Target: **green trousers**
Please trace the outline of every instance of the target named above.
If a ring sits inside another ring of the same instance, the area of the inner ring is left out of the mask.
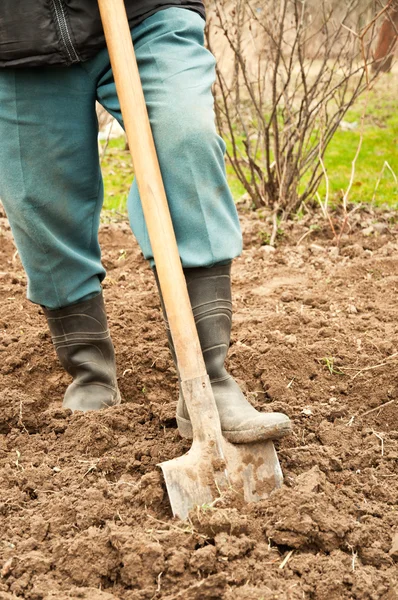
[[[103,197],[103,185],[99,162],[97,138],[98,129],[95,108],[96,99],[123,124],[108,54],[105,48],[91,60],[66,68],[0,69],[0,198],[5,208],[28,280],[28,299],[51,309],[61,308],[89,298],[99,293],[105,275],[98,240],[98,230]],[[183,267],[206,267],[230,261],[241,252],[241,234],[236,211],[226,180],[224,161],[225,144],[215,130],[212,88],[215,79],[214,58],[204,47],[204,21],[197,13],[181,8],[168,8],[148,18],[132,31],[139,68]],[[153,258],[136,183],[133,183],[128,200],[128,209],[131,226],[145,257],[153,263]]]

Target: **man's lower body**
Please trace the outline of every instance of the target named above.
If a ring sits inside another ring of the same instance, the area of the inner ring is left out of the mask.
[[[74,380],[66,395],[64,404],[73,409],[89,410],[116,404],[120,398],[117,388],[113,349],[108,330],[101,295],[101,282],[105,276],[98,241],[98,228],[103,199],[103,187],[98,154],[95,103],[96,99],[122,124],[121,113],[107,51],[104,49],[91,60],[68,68],[3,69],[0,75],[0,193],[28,279],[28,299],[44,307],[59,359]],[[213,281],[213,269],[224,270],[222,277],[229,279],[229,264],[241,251],[241,236],[237,214],[226,180],[224,161],[225,144],[215,131],[212,89],[214,81],[214,57],[203,47],[204,22],[198,14],[185,9],[169,8],[150,17],[132,31],[139,68],[182,264],[186,274],[200,273]],[[128,197],[128,209],[131,226],[145,257],[153,264],[153,258],[136,183],[134,183]],[[265,437],[278,437],[289,429],[288,419],[282,415],[261,415],[256,412]],[[238,411],[251,410],[250,406],[240,393]],[[222,357],[220,367],[215,379],[225,378]],[[181,420],[190,417],[181,409]],[[224,334],[220,346],[228,345]]]

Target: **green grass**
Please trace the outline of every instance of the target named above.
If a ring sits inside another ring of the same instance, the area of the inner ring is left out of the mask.
[[[364,124],[362,146],[356,163],[353,184],[349,197],[350,202],[357,202],[368,203],[373,201],[376,206],[387,205],[392,208],[398,208],[398,187],[395,177],[385,165],[386,161],[398,179],[398,113],[396,109],[396,96],[392,92],[385,96],[377,87],[369,93]],[[325,163],[328,175],[330,188],[330,198],[332,202],[338,201],[347,188],[351,177],[352,162],[355,156],[361,136],[361,118],[366,100],[364,95],[347,114],[344,119],[350,123],[357,122],[359,126],[353,131],[342,131],[340,127],[336,132],[326,152]],[[324,181],[320,187],[319,192],[321,196],[325,194],[325,186]]]
[[[361,117],[366,101],[367,103],[361,151],[356,164],[354,180],[349,197],[350,202],[369,203],[373,201],[376,206],[387,205],[391,208],[398,208],[398,186],[391,171],[383,165],[387,162],[398,178],[398,113],[396,109],[397,95],[394,89],[398,78],[392,74],[382,77],[376,84],[374,89],[369,92],[368,98],[362,96],[343,119],[351,123],[357,121],[358,127],[353,131],[343,131],[339,127],[328,148],[325,157],[325,164],[329,179],[331,204],[338,204],[348,186],[351,175],[351,164],[355,156],[360,139]],[[105,189],[105,209],[122,213],[126,212],[126,200],[133,176],[133,172],[129,152],[125,150],[125,141],[122,138],[110,141],[102,161]],[[228,179],[235,201],[244,196],[245,190],[235,174],[231,166],[227,164]],[[322,182],[318,192],[323,200],[325,192],[325,182]]]
[[[134,175],[131,158],[129,151],[125,149],[125,142],[124,138],[110,140],[103,157],[101,161],[101,165],[104,181],[105,190],[104,209],[119,213],[125,213],[127,209],[126,204],[128,194]],[[102,147],[104,151],[105,143],[102,141]]]

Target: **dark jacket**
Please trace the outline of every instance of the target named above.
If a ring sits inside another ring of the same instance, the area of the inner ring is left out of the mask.
[[[96,0],[0,0],[0,67],[18,67],[52,65],[61,65],[66,66],[89,59],[105,46],[103,32]],[[125,0],[126,8],[131,28],[157,11],[173,6],[179,6],[195,10],[204,16],[204,8],[201,0]]]

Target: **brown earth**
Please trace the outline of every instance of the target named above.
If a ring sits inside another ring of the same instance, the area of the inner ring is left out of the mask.
[[[260,410],[284,410],[294,421],[294,434],[277,444],[286,484],[262,503],[240,507],[227,498],[193,513],[189,524],[173,521],[157,463],[184,453],[190,445],[180,439],[175,424],[176,375],[168,350],[153,278],[125,223],[107,224],[101,230],[104,263],[109,271],[105,286],[110,325],[117,352],[119,378],[124,404],[97,414],[71,414],[60,406],[69,379],[58,366],[41,309],[25,301],[25,280],[4,215],[0,222],[0,533],[0,600],[18,597],[33,600],[160,600],[303,600],[398,600],[398,408],[398,299],[397,228],[389,214],[357,213],[351,219],[352,232],[343,236],[339,253],[324,222],[307,217],[286,227],[276,251],[261,245],[269,231],[269,222],[242,209],[241,213],[246,249],[233,268],[235,314],[228,368],[242,383],[251,402]]]

